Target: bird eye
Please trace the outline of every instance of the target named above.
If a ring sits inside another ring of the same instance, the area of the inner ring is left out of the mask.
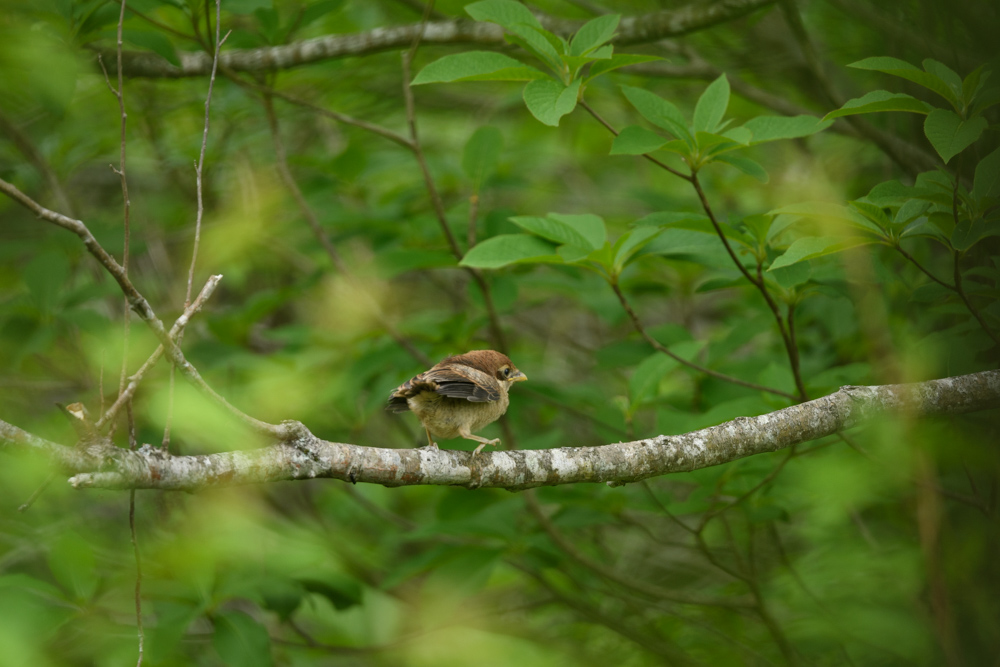
[[[503,374],[506,379],[510,376],[510,368],[508,367],[504,367],[502,371]]]

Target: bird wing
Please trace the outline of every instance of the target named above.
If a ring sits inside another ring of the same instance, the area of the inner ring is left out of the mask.
[[[407,399],[424,391],[432,391],[440,395],[476,402],[490,402],[499,400],[501,395],[498,381],[488,374],[484,372],[466,365],[442,363],[408,380],[391,393],[386,410],[393,412],[403,412],[409,409]]]
[[[436,393],[453,398],[463,398],[472,402],[489,402],[499,400],[501,395],[498,381],[488,374],[470,366],[459,364],[448,364],[437,366],[419,376],[422,380],[433,382],[437,385]]]

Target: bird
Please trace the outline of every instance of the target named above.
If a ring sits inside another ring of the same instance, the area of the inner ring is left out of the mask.
[[[505,354],[492,350],[476,350],[448,357],[429,369],[411,378],[391,392],[386,408],[389,412],[400,413],[409,410],[415,413],[426,431],[429,448],[438,448],[431,435],[446,439],[459,437],[480,442],[472,455],[473,459],[486,445],[496,445],[500,443],[499,437],[491,440],[472,434],[497,420],[506,412],[509,404],[508,390],[516,382],[527,380],[527,376],[519,370]]]

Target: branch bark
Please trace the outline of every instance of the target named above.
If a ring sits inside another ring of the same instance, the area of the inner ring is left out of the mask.
[[[919,383],[877,386],[848,386],[828,396],[756,417],[745,417],[690,433],[594,447],[572,447],[544,450],[486,452],[473,459],[468,451],[376,448],[320,440],[298,424],[285,423],[297,435],[270,447],[200,456],[175,456],[147,444],[135,452],[115,447],[104,440],[73,448],[59,446],[0,420],[0,449],[34,452],[47,457],[72,476],[69,482],[77,488],[196,490],[212,487],[318,478],[396,486],[419,485],[455,485],[469,488],[494,487],[513,490],[581,482],[607,482],[615,486],[673,472],[690,471],[788,447],[833,434],[879,417],[902,414],[910,416],[950,415],[1000,407],[1000,369]]]
[[[337,58],[365,55],[395,49],[406,49],[419,37],[421,43],[450,45],[469,44],[497,47],[505,46],[503,29],[498,25],[467,20],[450,20],[375,29],[362,33],[327,35],[284,45],[253,49],[233,49],[219,56],[219,67],[236,72],[259,72],[276,71]],[[710,4],[693,3],[679,8],[623,18],[614,42],[618,44],[644,43],[685,34],[738,18],[772,4],[776,0],[719,0]],[[125,74],[132,77],[175,78],[208,76],[212,68],[212,54],[203,52],[178,52],[179,67],[150,52],[124,52],[122,67]],[[539,16],[544,27],[567,36],[579,28],[584,22]]]

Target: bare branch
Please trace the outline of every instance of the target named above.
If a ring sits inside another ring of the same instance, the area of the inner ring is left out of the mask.
[[[140,368],[137,372],[130,377],[128,385],[116,401],[98,421],[95,426],[100,429],[113,420],[118,412],[134,394],[147,371],[163,356],[164,348],[161,344]],[[204,303],[214,291],[218,283],[222,279],[222,275],[215,275],[210,277],[195,300],[189,305],[185,311],[175,322],[169,333],[170,338],[176,341],[183,331],[192,316],[198,312]]]
[[[501,451],[482,453],[473,460],[470,451],[374,448],[319,440],[296,422],[282,425],[298,434],[294,438],[270,447],[200,456],[175,456],[146,444],[136,452],[118,448],[102,440],[82,449],[61,447],[0,420],[0,440],[9,450],[32,451],[50,458],[61,468],[76,475],[69,481],[78,488],[149,488],[191,491],[211,487],[319,478],[380,484],[389,487],[412,485],[455,485],[469,488],[494,487],[518,490],[532,487],[583,482],[627,483],[675,472],[685,472],[777,450],[833,434],[877,418],[903,414],[911,417],[958,414],[1000,407],[1000,369],[913,384],[844,387],[835,394],[756,417],[745,417],[690,433],[594,447],[569,447],[546,450]]]
[[[193,385],[231,413],[238,419],[255,431],[282,440],[296,436],[299,426],[293,422],[285,422],[279,425],[270,424],[256,419],[242,412],[211,388],[193,365],[188,362],[146,300],[138,291],[120,266],[99,243],[83,222],[43,207],[6,180],[0,179],[0,192],[4,193],[34,213],[41,219],[68,230],[77,235],[91,254],[102,264],[118,283],[130,306],[149,327],[164,347],[170,360]]]

